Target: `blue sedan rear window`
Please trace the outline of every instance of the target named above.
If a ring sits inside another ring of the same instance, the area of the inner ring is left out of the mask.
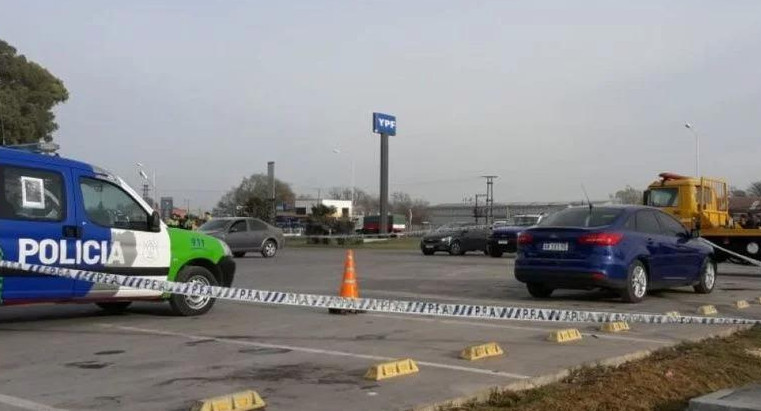
[[[540,222],[539,226],[550,227],[601,227],[610,225],[623,213],[623,209],[617,208],[596,207],[591,209],[584,207],[570,208],[555,213]]]

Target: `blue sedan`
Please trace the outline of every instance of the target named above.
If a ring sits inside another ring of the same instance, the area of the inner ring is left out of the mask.
[[[716,266],[713,248],[695,237],[676,219],[657,209],[641,206],[607,206],[603,207],[574,207],[552,214],[535,227],[523,231],[518,238],[518,253],[515,263],[515,278],[526,284],[530,294],[537,298],[548,298],[555,289],[590,289],[599,288],[616,290],[626,302],[641,302],[649,289],[685,286],[693,286],[696,292],[706,294],[713,290],[716,278]]]

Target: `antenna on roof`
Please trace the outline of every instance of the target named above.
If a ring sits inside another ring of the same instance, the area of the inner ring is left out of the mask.
[[[590,199],[583,183],[582,182],[581,187],[587,201],[590,212],[592,211],[593,207],[593,205]]]

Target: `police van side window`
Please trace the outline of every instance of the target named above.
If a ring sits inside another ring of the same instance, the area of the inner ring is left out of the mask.
[[[60,174],[45,170],[29,168],[6,166],[1,166],[0,173],[0,218],[14,220],[25,220],[58,222],[64,219],[66,212],[66,203],[64,193],[63,179]]]
[[[148,214],[134,199],[118,186],[102,180],[87,178],[80,178],[80,184],[86,215],[91,222],[104,227],[134,230],[148,231]]]

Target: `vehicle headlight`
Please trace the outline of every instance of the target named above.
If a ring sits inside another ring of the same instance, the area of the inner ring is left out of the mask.
[[[442,237],[441,242],[445,242],[447,243],[451,242],[452,238],[451,236],[448,236],[443,238]]]
[[[222,246],[225,256],[232,256],[232,252],[229,246],[224,241],[220,240],[219,240]]]

